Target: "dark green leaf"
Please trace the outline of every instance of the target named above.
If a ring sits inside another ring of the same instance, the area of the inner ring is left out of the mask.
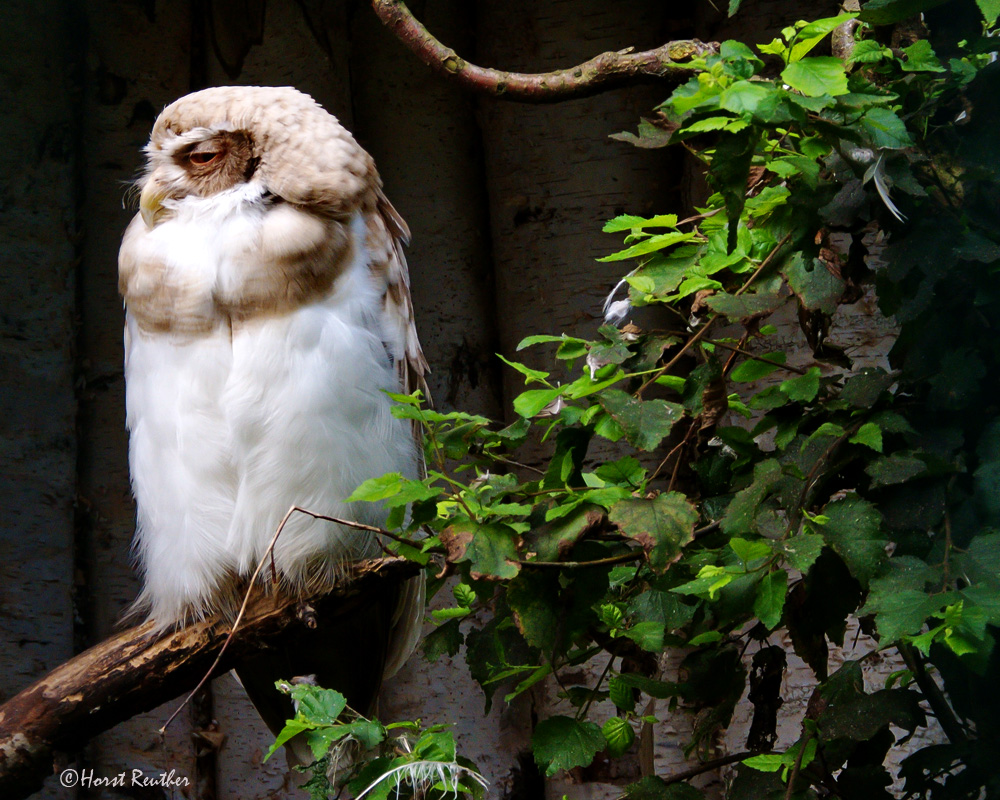
[[[773,630],[780,623],[786,595],[788,576],[784,570],[779,569],[773,571],[764,577],[758,585],[754,605],[754,613],[769,630]]]
[[[650,566],[654,571],[662,572],[680,557],[682,547],[693,539],[694,528],[698,518],[697,511],[686,497],[678,492],[661,493],[652,499],[642,498],[631,498],[620,501],[614,505],[608,518],[620,528],[625,536],[638,542],[646,552]]]
[[[904,483],[927,472],[927,466],[924,461],[914,456],[901,453],[895,453],[888,456],[876,459],[865,468],[865,472],[872,478],[872,488]]]
[[[702,792],[687,783],[667,783],[662,779],[656,776],[647,776],[625,788],[624,797],[628,800],[705,800]],[[738,5],[740,0],[730,0],[730,6]]]
[[[861,122],[862,127],[870,136],[872,144],[877,148],[898,149],[913,146],[913,141],[902,120],[892,111],[886,108],[876,107],[867,111],[863,116]]]
[[[547,653],[553,650],[560,627],[560,620],[564,613],[560,608],[558,576],[553,573],[545,573],[535,570],[524,570],[507,585],[507,600],[514,614],[515,622],[527,642]]]
[[[707,305],[715,311],[735,321],[746,319],[751,317],[769,314],[787,299],[777,294],[744,294],[738,296],[722,292],[706,298]]]
[[[881,525],[881,516],[873,504],[855,495],[849,495],[844,499],[835,501],[825,506],[822,513],[830,519],[820,528],[824,539],[842,558],[854,577],[865,587],[886,557],[885,548],[887,541]]]
[[[799,402],[808,403],[815,399],[819,389],[819,381],[821,374],[819,367],[811,367],[805,375],[783,381],[779,388],[790,400]]]
[[[536,763],[545,770],[545,775],[551,777],[561,770],[582,766],[588,766],[598,752],[607,745],[601,730],[596,724],[585,721],[581,722],[565,716],[555,716],[540,722],[536,727],[532,736],[532,747]]]
[[[583,503],[573,508],[571,512],[534,528],[525,535],[526,554],[531,560],[548,561],[556,561],[565,559],[579,540],[603,520],[605,515],[602,509],[588,503]]]
[[[834,274],[818,259],[807,260],[802,253],[795,253],[785,264],[782,271],[803,307],[809,310],[819,310],[826,314],[834,314],[840,298],[844,292],[846,285],[842,279]]]
[[[453,619],[446,622],[423,638],[421,646],[424,657],[431,662],[436,662],[442,655],[455,656],[459,651],[464,639],[463,635],[460,629],[460,619]]]
[[[507,526],[500,524],[491,524],[479,525],[467,520],[460,520],[443,530],[439,535],[448,552],[448,560],[453,563],[468,563],[472,579],[488,578],[511,579],[519,573],[519,566],[515,563],[517,559],[517,533]]]
[[[859,17],[862,21],[875,25],[887,25],[913,17],[927,10],[946,2],[946,0],[869,0],[865,4]]]
[[[640,400],[618,389],[607,389],[598,396],[598,401],[616,423],[621,426],[627,440],[640,450],[654,450],[685,412],[679,404],[658,399],[646,401]]]

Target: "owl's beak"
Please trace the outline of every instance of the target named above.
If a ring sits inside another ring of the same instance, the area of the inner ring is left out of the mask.
[[[142,190],[140,197],[140,213],[147,227],[153,229],[164,210],[163,201],[167,196],[167,191],[154,174],[149,176]]]

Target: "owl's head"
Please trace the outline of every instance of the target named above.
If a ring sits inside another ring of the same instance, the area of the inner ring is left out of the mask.
[[[297,205],[306,205],[331,216],[357,206],[362,194],[378,183],[372,159],[340,123],[309,96],[289,87],[215,87],[187,95],[166,107],[155,122],[149,144],[145,149],[148,161],[141,182],[140,209],[147,226],[153,228],[168,211],[169,203],[189,196],[207,197],[252,183],[262,191]]]

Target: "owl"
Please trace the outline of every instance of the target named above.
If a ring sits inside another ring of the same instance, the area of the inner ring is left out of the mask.
[[[388,473],[419,474],[417,449],[409,426],[393,416],[387,391],[423,389],[427,365],[416,334],[403,249],[410,232],[384,194],[373,160],[338,121],[310,97],[289,87],[216,87],[190,94],[163,109],[149,138],[138,213],[125,231],[119,257],[119,288],[125,303],[125,381],[131,483],[137,506],[135,551],[144,582],[137,605],[163,631],[216,612],[232,615],[283,516],[293,504],[326,515],[382,526],[385,513],[373,504],[343,502],[362,481]],[[320,684],[341,690],[357,710],[369,708],[383,676],[393,674],[412,649],[422,616],[423,582],[415,578],[394,595],[284,651],[266,651],[236,669],[246,690],[273,730],[291,714],[274,680],[312,674]],[[288,522],[272,551],[278,592],[292,597],[333,585],[347,562],[379,553],[373,534],[297,515]]]

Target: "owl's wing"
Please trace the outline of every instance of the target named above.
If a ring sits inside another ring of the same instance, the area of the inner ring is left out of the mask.
[[[383,337],[399,374],[401,390],[407,394],[420,389],[429,402],[428,387],[424,376],[430,371],[416,332],[413,307],[410,294],[409,277],[403,246],[409,242],[410,233],[406,223],[380,190],[377,195],[376,212],[368,217],[368,244],[371,255],[370,269],[385,287],[382,321]]]

